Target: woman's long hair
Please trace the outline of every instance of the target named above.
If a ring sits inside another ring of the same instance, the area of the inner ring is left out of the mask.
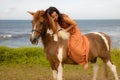
[[[54,11],[55,12],[58,14],[58,22],[61,26],[62,24],[63,19],[62,15],[56,7],[50,7],[45,11],[47,12],[51,15]]]

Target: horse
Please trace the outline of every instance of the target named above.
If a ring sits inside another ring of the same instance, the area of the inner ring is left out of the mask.
[[[56,80],[63,80],[62,77],[63,68],[64,64],[68,64],[77,65],[77,63],[71,59],[68,55],[68,45],[69,33],[64,31],[64,30],[57,29],[55,25],[54,26],[54,22],[51,17],[46,11],[42,10],[39,10],[35,12],[27,12],[32,15],[33,18],[32,23],[32,32],[30,36],[30,39],[31,43],[37,45],[40,39],[41,39],[42,45],[43,43],[44,51],[45,55],[51,66],[53,74],[53,79]],[[89,54],[88,61],[92,63],[93,65],[93,80],[97,80],[97,75],[98,69],[97,58],[99,57],[103,62],[105,66],[106,69],[107,65],[113,73],[114,75],[115,80],[118,80],[118,76],[117,74],[116,67],[112,62],[110,56],[111,41],[110,37],[106,34],[102,32],[94,32],[92,33],[88,33],[84,35],[88,38],[88,39],[90,43]],[[61,32],[61,36],[60,34]],[[63,33],[65,34],[62,34]]]

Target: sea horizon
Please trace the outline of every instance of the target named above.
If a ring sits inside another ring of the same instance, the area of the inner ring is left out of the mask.
[[[18,47],[25,46],[33,46],[30,42],[29,38],[31,33],[31,26],[32,28],[31,20],[0,20],[0,46]],[[109,35],[110,35],[112,42],[112,47],[120,48],[120,19],[98,19],[100,20],[96,19],[78,19],[80,20],[75,20],[78,25],[79,28],[82,34],[85,34],[91,32],[103,32],[108,34]],[[42,46],[42,44],[43,43],[39,42],[39,46]]]
[[[75,20],[120,20],[120,19],[72,19]],[[32,20],[32,18],[30,19],[0,19],[1,20]]]

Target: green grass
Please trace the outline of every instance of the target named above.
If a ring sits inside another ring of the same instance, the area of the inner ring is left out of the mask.
[[[43,51],[43,49],[38,47],[25,47],[15,48],[11,48],[3,46],[1,46],[0,49],[0,64],[37,64],[48,65],[48,63],[45,58]]]
[[[35,47],[29,47],[11,48],[3,46],[0,46],[0,80],[52,80],[52,71],[48,62],[45,57],[44,53],[43,52],[43,48]],[[64,80],[88,80],[92,79],[92,66],[90,63],[88,70],[85,71],[81,65],[75,66],[77,65],[65,65],[64,67],[63,74]],[[111,49],[111,56],[112,62],[116,65],[119,78],[120,78],[120,50],[115,48],[116,49]],[[99,69],[98,75],[99,75],[97,80],[103,80],[102,75],[103,73],[102,68],[100,68]],[[111,73],[109,69],[108,70],[108,80],[114,80],[113,74]],[[102,61],[99,59],[98,58],[99,64],[102,67],[101,65]]]

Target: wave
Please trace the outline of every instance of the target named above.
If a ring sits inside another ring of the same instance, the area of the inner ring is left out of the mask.
[[[0,38],[11,38],[13,36],[11,35],[0,35]]]
[[[15,38],[19,38],[26,37],[30,35],[29,33],[24,33],[20,34],[4,34],[0,35],[0,39],[6,39]]]

